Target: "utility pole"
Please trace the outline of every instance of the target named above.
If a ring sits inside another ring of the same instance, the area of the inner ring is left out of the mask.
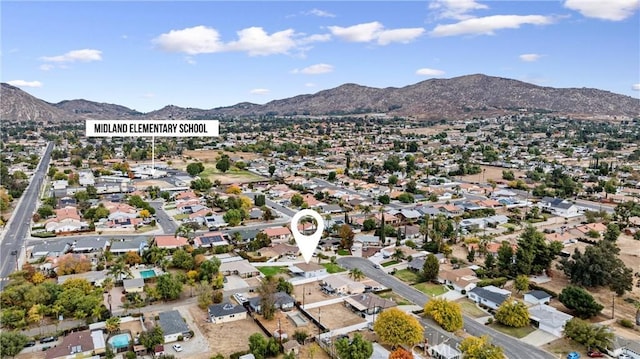
[[[614,319],[615,315],[615,295],[616,294],[612,295],[612,312],[611,319]]]

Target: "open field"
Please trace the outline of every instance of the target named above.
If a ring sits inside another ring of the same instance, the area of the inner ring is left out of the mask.
[[[263,334],[262,330],[256,325],[250,317],[246,319],[228,323],[218,324],[209,323],[202,320],[196,320],[196,324],[202,333],[206,338],[208,344],[208,348],[202,348],[206,356],[203,358],[208,358],[218,353],[227,357],[231,354],[236,352],[248,350],[248,339],[251,334],[255,333],[259,333]],[[194,307],[191,310],[193,318],[200,318],[207,315],[198,308]]]
[[[364,322],[365,319],[355,314],[342,303],[333,304],[309,310],[309,314],[317,320],[319,316],[319,322],[331,330],[335,330],[335,329],[349,326]]]
[[[499,331],[503,333],[519,339],[524,337],[536,330],[533,326],[527,326],[519,328],[515,328],[502,325],[498,323],[494,323],[494,324],[489,325],[494,329]]]
[[[302,285],[298,285],[294,286],[294,290],[291,296],[298,301],[305,304],[313,303],[331,299],[332,297],[325,293],[320,290],[320,282],[316,281]]]
[[[221,150],[184,150],[182,154],[183,158],[192,158],[207,163],[215,163],[216,159],[222,155],[227,154],[233,161],[242,160],[248,161],[249,160],[253,160],[261,157],[260,154],[249,152],[232,152]]]
[[[183,160],[177,159],[173,161],[171,167],[185,171],[188,164],[195,161],[188,159],[191,158],[203,162],[205,169],[200,175],[200,177],[207,178],[213,182],[218,181],[223,184],[238,184],[254,182],[264,180],[264,178],[260,176],[245,170],[241,170],[233,166],[225,173],[220,172],[215,166],[216,159],[222,151],[184,151],[183,156]],[[258,155],[251,153],[228,153],[232,161],[241,160],[248,160],[256,158]]]
[[[288,313],[294,313],[299,311],[295,310],[287,313],[277,310],[275,313],[274,318],[270,320],[265,320],[260,314],[256,317],[273,335],[279,328],[287,335],[290,340],[296,340],[292,338],[296,331],[304,332],[311,336],[318,334],[318,328],[309,320],[300,313],[299,315],[304,317],[307,322],[306,326],[297,327],[293,321],[288,317]]]
[[[418,274],[417,273],[407,269],[402,269],[404,270],[399,270],[395,271],[394,276],[403,281],[410,284],[419,282],[420,278]]]
[[[149,179],[151,180],[135,181],[134,186],[139,190],[143,190],[150,186],[154,187],[156,186],[162,189],[175,187],[175,186],[163,180],[155,179]]]
[[[470,182],[486,182],[490,180],[502,180],[502,171],[506,170],[510,170],[514,173],[516,180],[520,176],[524,176],[525,172],[520,170],[514,169],[509,169],[500,167],[480,165],[483,171],[482,173],[464,176],[461,177],[462,180]]]

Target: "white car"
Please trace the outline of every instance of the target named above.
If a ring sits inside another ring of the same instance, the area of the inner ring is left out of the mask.
[[[183,347],[179,344],[175,344],[172,346],[173,348],[176,352],[179,352],[183,351]]]
[[[631,359],[631,356],[627,354],[623,353],[618,355],[618,359]]]

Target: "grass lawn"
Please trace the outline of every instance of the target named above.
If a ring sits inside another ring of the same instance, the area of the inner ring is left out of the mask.
[[[533,326],[528,326],[520,328],[515,328],[502,325],[494,322],[494,323],[490,325],[493,329],[497,330],[503,333],[519,339],[524,337],[536,330]]]
[[[378,294],[380,297],[394,301],[397,305],[409,305],[413,304],[404,298],[395,293],[391,291],[387,291],[389,292],[380,293]]]
[[[327,272],[331,274],[336,273],[343,272],[347,270],[341,267],[337,264],[329,263],[325,263],[321,265],[324,266],[327,270]]]
[[[139,227],[136,231],[136,233],[143,233],[151,231],[158,229],[158,227],[156,226],[141,226],[143,227]]]
[[[574,351],[581,353],[583,353],[586,351],[586,347],[570,339],[566,338],[560,338],[549,343],[541,347],[542,349],[554,354],[559,354],[564,359],[568,353]]]
[[[288,267],[284,266],[266,266],[262,267],[257,267],[259,271],[265,275],[266,276],[274,276],[277,274],[284,273],[284,274],[288,273]]]
[[[174,219],[178,220],[179,221],[183,220],[184,219],[189,218],[189,215],[187,214],[176,214],[178,215],[174,215]]]
[[[461,306],[463,313],[464,313],[475,318],[479,318],[484,317],[490,315],[485,312],[476,306],[476,304],[467,299],[462,299],[457,301],[456,302]]]
[[[400,263],[399,262],[395,260],[391,260],[383,263],[380,264],[384,267],[387,267],[393,265]]]
[[[416,283],[420,281],[419,275],[417,273],[407,269],[402,269],[404,270],[399,270],[395,271],[394,276],[395,276],[404,282],[412,284],[412,283]]]
[[[339,249],[338,251],[338,255],[343,255],[343,256],[347,255],[351,255],[350,251],[346,249]]]
[[[448,292],[448,290],[444,285],[425,282],[421,283],[418,283],[412,286],[416,289],[432,297],[437,296],[438,296],[447,292]]]

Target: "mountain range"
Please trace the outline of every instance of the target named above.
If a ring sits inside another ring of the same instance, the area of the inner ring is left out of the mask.
[[[263,105],[244,102],[232,106],[207,109],[186,108],[170,105],[155,111],[143,113],[115,104],[100,103],[81,99],[50,103],[35,97],[13,86],[2,82],[0,90],[0,120],[11,122],[30,120],[52,122],[77,122],[89,119],[201,119],[225,117],[245,117],[263,115],[278,115],[282,116],[303,115],[315,116],[378,113],[401,116],[409,116],[420,119],[457,119],[500,115],[524,111],[539,111],[576,117],[625,116],[640,117],[640,99],[592,88],[562,88],[544,87],[512,79],[477,74],[445,79],[431,79],[403,87],[374,88],[353,84],[346,84],[320,92],[271,101]]]

